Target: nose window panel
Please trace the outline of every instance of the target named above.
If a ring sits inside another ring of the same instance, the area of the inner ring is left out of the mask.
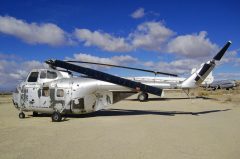
[[[31,73],[28,79],[28,82],[37,82],[39,72],[31,72]]]

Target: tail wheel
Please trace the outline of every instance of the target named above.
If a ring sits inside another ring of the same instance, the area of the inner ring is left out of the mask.
[[[52,115],[52,122],[60,122],[62,119],[62,115],[58,112],[54,112]]]
[[[20,113],[19,114],[19,118],[21,119],[25,118],[25,114],[22,112]]]
[[[141,102],[147,101],[148,99],[148,94],[147,93],[143,93],[143,92],[138,95],[138,100]]]

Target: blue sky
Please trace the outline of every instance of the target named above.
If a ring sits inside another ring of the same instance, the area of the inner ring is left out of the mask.
[[[11,87],[18,81],[24,78],[30,69],[38,67],[43,67],[43,61],[50,58],[59,59],[73,59],[132,66],[162,71],[177,73],[181,75],[186,75],[190,72],[192,67],[195,67],[214,55],[229,39],[233,42],[228,54],[223,61],[214,72],[215,76],[222,78],[229,78],[240,79],[240,54],[239,56],[240,40],[240,14],[239,10],[240,4],[237,0],[212,1],[202,0],[201,1],[187,0],[179,1],[175,0],[163,1],[159,0],[117,1],[52,1],[40,0],[35,2],[27,0],[23,2],[10,0],[2,0],[0,7],[0,88],[7,87]],[[125,76],[134,75],[144,75],[143,73],[114,69],[105,69],[107,72]]]

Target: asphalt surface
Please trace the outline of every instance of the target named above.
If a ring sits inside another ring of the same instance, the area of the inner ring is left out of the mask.
[[[139,102],[132,98],[120,102],[111,106],[106,110],[87,115],[73,116],[67,116],[64,121],[57,123],[51,122],[51,117],[44,115],[37,117],[32,117],[30,113],[26,113],[26,119],[18,119],[18,112],[11,103],[11,97],[7,96],[0,97],[0,159],[33,159],[44,158],[46,159],[63,158],[108,159],[136,158],[141,159],[166,158],[181,159],[191,158],[196,159],[238,159],[240,156],[240,104],[231,102],[218,101],[211,99],[205,99],[201,98],[191,99],[186,98],[183,94],[175,93],[171,93],[165,99],[153,98],[146,102]]]

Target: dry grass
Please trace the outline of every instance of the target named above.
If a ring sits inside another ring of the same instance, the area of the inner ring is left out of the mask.
[[[229,90],[221,89],[213,91],[214,90],[206,90],[202,88],[199,88],[195,90],[197,95],[197,96],[202,97],[206,97],[210,98],[215,99],[222,102],[229,102],[240,103],[240,86],[239,84],[237,88],[236,86],[233,90]]]
[[[12,96],[10,95],[0,95],[0,104],[7,103],[11,103],[12,102],[11,98],[12,100]]]
[[[8,95],[12,95],[12,93],[8,92],[0,92],[0,96]]]

